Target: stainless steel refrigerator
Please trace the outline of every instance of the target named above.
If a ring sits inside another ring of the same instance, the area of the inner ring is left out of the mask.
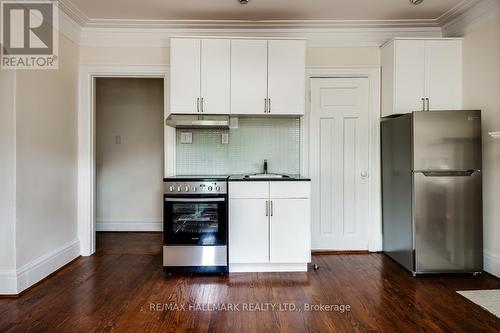
[[[390,118],[383,118],[381,126],[383,219],[383,251],[415,275],[429,273],[481,272],[483,267],[482,225],[481,124],[481,111],[437,111],[425,112],[421,111]]]

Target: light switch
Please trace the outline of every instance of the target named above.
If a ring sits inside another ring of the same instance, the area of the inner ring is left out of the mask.
[[[193,141],[192,132],[181,132],[181,144],[192,144]]]
[[[222,134],[221,138],[222,136],[221,143],[224,144],[229,144],[229,133],[222,133]]]
[[[116,144],[120,144],[122,143],[122,139],[121,135],[116,135],[115,138],[115,142]]]

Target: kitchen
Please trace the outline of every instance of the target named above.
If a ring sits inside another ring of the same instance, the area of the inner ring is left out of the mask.
[[[458,25],[493,3],[452,4],[401,4],[409,14],[414,9],[429,20],[410,27],[393,22],[398,28],[374,27],[307,26],[281,29],[272,22],[223,23],[255,26],[251,29],[215,29],[221,22],[202,30],[176,27],[137,31],[127,35],[119,26],[94,28],[97,19],[81,30],[76,45],[68,34],[60,37],[60,72],[76,95],[67,95],[66,110],[76,110],[58,118],[73,130],[71,139],[58,141],[71,164],[71,174],[60,173],[74,191],[65,194],[67,204],[54,221],[26,227],[28,216],[48,216],[41,206],[23,206],[37,194],[28,191],[24,156],[29,156],[27,98],[34,93],[20,89],[43,74],[17,71],[12,79],[15,94],[7,94],[3,102],[14,107],[17,126],[14,171],[17,175],[14,234],[19,242],[12,245],[18,261],[8,294],[24,293],[18,298],[49,297],[44,288],[89,269],[78,289],[95,295],[96,299],[81,298],[86,307],[97,301],[104,308],[87,318],[110,319],[118,331],[150,324],[157,330],[168,328],[176,318],[210,326],[207,315],[191,312],[183,314],[179,308],[214,303],[225,305],[286,304],[282,315],[273,308],[229,314],[226,309],[207,311],[220,320],[217,329],[293,329],[307,323],[319,331],[352,329],[349,316],[363,329],[425,329],[425,322],[462,331],[469,327],[491,332],[499,321],[490,303],[499,287],[496,248],[495,161],[498,144],[494,74],[496,43],[485,45],[482,31]],[[41,225],[51,226],[60,247],[33,264],[28,259],[50,247],[43,236],[36,246],[24,245]],[[10,315],[0,321],[0,328],[23,328],[30,320],[15,323]],[[112,309],[112,298],[126,303],[126,318]],[[158,319],[158,302],[179,306]],[[233,15],[262,6],[251,0],[234,10]],[[45,174],[63,168],[64,164],[53,165],[47,154],[48,167],[38,164]],[[40,202],[62,197],[46,183],[47,194]],[[125,24],[127,13],[102,12],[103,16],[124,15],[113,24]],[[495,28],[482,22],[480,27],[495,38]],[[26,308],[32,305],[0,301],[0,305]],[[80,327],[105,329],[91,319]],[[75,306],[64,296],[54,307]],[[47,84],[44,96],[60,96]],[[441,147],[435,151],[419,150],[421,141],[429,147]],[[43,134],[33,123],[30,130],[41,138]],[[401,307],[408,298],[415,311]],[[290,304],[309,314],[294,314]],[[67,231],[64,214],[74,222]],[[177,324],[180,329],[193,329],[192,324]],[[67,25],[66,11],[61,11],[61,22]],[[6,266],[4,275],[10,279],[11,266]],[[441,299],[438,305],[427,298]],[[56,322],[65,316],[53,315]],[[111,265],[104,271],[100,263]],[[464,320],[464,313],[475,313]],[[166,24],[152,20],[147,24]],[[44,277],[60,268],[52,277]]]

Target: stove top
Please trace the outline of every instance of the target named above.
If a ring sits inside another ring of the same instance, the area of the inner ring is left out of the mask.
[[[228,179],[230,175],[179,175],[175,176],[172,176],[164,178],[164,182],[171,181],[223,181]]]

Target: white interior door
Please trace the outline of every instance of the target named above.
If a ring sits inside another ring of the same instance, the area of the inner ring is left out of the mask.
[[[311,203],[312,207],[312,249],[321,250],[368,250],[369,173],[369,80],[365,78],[316,78],[311,80],[312,105],[311,109],[310,160],[310,173],[312,181]]]

